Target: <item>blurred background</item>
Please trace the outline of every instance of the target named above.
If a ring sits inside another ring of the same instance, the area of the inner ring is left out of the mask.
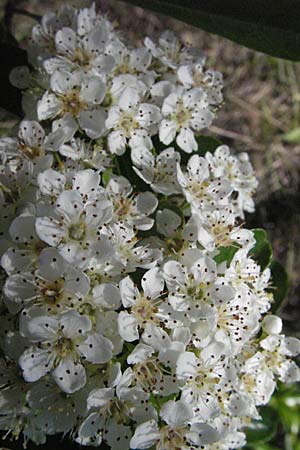
[[[95,4],[133,40],[142,42],[145,35],[155,38],[166,29],[172,29],[180,36],[182,40],[202,49],[207,59],[207,66],[222,72],[224,76],[224,90],[225,104],[210,130],[204,133],[214,135],[237,152],[248,152],[255,169],[259,184],[256,199],[256,212],[247,217],[247,226],[252,228],[259,227],[265,228],[273,247],[274,258],[280,261],[288,272],[290,283],[289,292],[280,313],[284,320],[286,333],[300,337],[300,269],[300,134],[300,64],[278,59],[244,48],[225,39],[194,28],[184,23],[114,0],[98,0]],[[297,386],[292,388],[280,388],[271,406],[277,411],[279,423],[274,429],[267,444],[256,444],[253,448],[260,450],[300,450],[300,390]],[[59,0],[32,0],[22,1],[14,0],[9,2],[10,12],[8,19],[13,34],[23,48],[38,15],[39,16],[65,2]],[[0,110],[0,135],[4,135],[14,126],[18,119],[4,110]],[[77,6],[86,6],[89,2],[83,1],[68,2]],[[0,0],[1,15],[4,15],[4,0]]]

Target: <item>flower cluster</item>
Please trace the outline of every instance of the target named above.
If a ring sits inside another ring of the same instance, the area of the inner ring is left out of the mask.
[[[96,446],[106,443],[112,450],[143,449],[169,450],[180,449],[228,450],[246,445],[244,429],[252,420],[259,418],[258,406],[268,403],[278,380],[291,383],[300,379],[300,370],[291,358],[300,352],[300,340],[283,336],[281,319],[269,313],[272,302],[269,268],[262,270],[253,256],[255,237],[253,232],[242,227],[244,213],[254,210],[253,196],[257,182],[246,154],[233,155],[227,146],[219,145],[214,152],[203,151],[199,136],[202,129],[209,126],[222,102],[222,77],[220,73],[205,69],[205,60],[198,50],[181,44],[171,32],[165,32],[156,43],[147,37],[139,48],[129,47],[108,19],[97,13],[94,7],[78,10],[65,6],[56,13],[46,14],[39,25],[34,27],[28,53],[31,68],[19,67],[11,72],[11,82],[22,89],[25,118],[14,135],[0,140],[1,265],[3,269],[3,293],[1,302],[0,429],[42,445],[49,434],[69,434],[78,444]],[[230,250],[231,258],[225,258],[226,250]]]

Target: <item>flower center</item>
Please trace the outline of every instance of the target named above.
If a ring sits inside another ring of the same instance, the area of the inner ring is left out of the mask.
[[[51,283],[47,283],[41,290],[41,293],[44,301],[48,304],[53,305],[57,304],[62,299],[62,295],[64,291],[64,283],[63,279],[58,279]]]
[[[125,198],[121,196],[117,197],[115,197],[113,201],[114,205],[114,211],[119,220],[125,219],[125,218],[129,216],[132,208],[132,200],[129,198]]]
[[[208,200],[209,196],[207,190],[210,184],[208,181],[196,181],[192,179],[189,179],[188,189],[197,200],[203,202],[204,200]]]
[[[175,120],[180,127],[184,126],[185,125],[189,122],[192,117],[192,111],[188,108],[187,108],[183,105],[182,100],[179,100],[178,107],[177,105],[177,110],[174,114],[173,120]]]
[[[132,130],[137,129],[139,129],[139,123],[135,119],[133,113],[130,113],[126,111],[123,111],[121,115],[119,124],[119,128],[123,131],[124,135],[128,138],[130,137]]]
[[[80,66],[85,68],[88,69],[90,68],[91,55],[87,52],[80,48],[76,48],[74,53],[73,62],[76,64],[80,65]]]
[[[40,157],[45,155],[45,151],[39,146],[32,147],[26,146],[24,142],[19,142],[19,147],[22,153],[27,157],[32,160],[33,160]]]
[[[186,429],[185,427],[171,428],[168,426],[166,426],[161,429],[161,438],[159,443],[157,447],[157,449],[162,450],[181,450],[182,448],[186,448],[186,444],[185,433]]]
[[[132,312],[135,316],[141,325],[145,324],[147,322],[159,322],[159,320],[154,315],[158,312],[158,308],[152,302],[143,296],[142,297],[141,295],[132,308]]]
[[[62,97],[63,105],[62,115],[69,113],[73,115],[74,116],[78,116],[81,111],[85,109],[86,109],[87,105],[85,101],[83,101],[80,97],[80,93],[79,88],[74,88],[67,93]]]
[[[74,346],[73,342],[69,339],[63,336],[64,337],[59,338],[55,344],[54,349],[57,354],[60,358],[63,358],[70,354],[70,353],[74,351]]]
[[[69,228],[68,233],[69,231],[69,237],[74,240],[80,241],[84,239],[86,232],[86,226],[84,222],[80,222],[76,224],[72,224]]]

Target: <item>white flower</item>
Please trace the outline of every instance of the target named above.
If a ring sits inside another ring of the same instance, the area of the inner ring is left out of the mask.
[[[180,160],[180,154],[172,148],[164,149],[159,155],[155,157],[148,148],[140,146],[132,150],[131,156],[135,171],[146,183],[150,185],[153,191],[167,195],[178,193],[181,193],[181,189],[178,183],[176,175],[176,168],[177,164]]]
[[[253,168],[246,153],[242,153],[237,157],[231,154],[229,148],[226,146],[222,145],[215,150],[214,155],[208,152],[205,156],[215,177],[227,178],[230,182],[234,191],[238,194],[237,199],[231,203],[235,206],[238,214],[242,219],[244,216],[243,211],[252,212],[254,211],[254,207],[253,196],[258,183],[254,173]]]
[[[119,155],[123,154],[125,151],[127,143],[132,149],[136,146],[135,142],[137,139],[142,146],[152,134],[155,134],[156,126],[160,119],[160,111],[158,107],[149,103],[145,103],[141,102],[140,96],[137,90],[133,88],[127,88],[121,95],[117,106],[112,106],[109,110],[107,119],[105,123],[107,128],[110,132],[108,136],[108,143],[110,151]]]
[[[153,193],[149,192],[143,192],[136,195],[133,194],[133,188],[130,183],[126,178],[119,176],[112,176],[109,181],[106,187],[109,197],[112,202],[114,209],[114,216],[117,221],[123,220],[140,230],[149,230],[154,225],[154,219],[147,217],[154,212],[158,204],[157,199]]]
[[[158,268],[153,268],[145,273],[142,278],[141,285],[142,283],[143,293],[140,293],[138,289],[129,277],[123,278],[120,283],[120,291],[122,303],[126,310],[119,313],[118,320],[119,332],[123,339],[130,342],[139,338],[139,328],[145,328],[147,323],[155,323],[159,324],[160,320],[160,310],[159,306],[162,301],[160,297],[163,292],[164,285],[164,281]]]
[[[9,276],[14,273],[30,271],[33,267],[34,268],[40,253],[44,246],[42,242],[38,237],[35,230],[35,216],[23,214],[13,220],[9,228],[10,237],[14,244],[6,250],[1,259],[1,265]]]
[[[49,216],[36,218],[36,230],[39,237],[50,246],[57,247],[67,261],[72,262],[81,260],[87,253],[91,244],[97,240],[99,233],[99,227],[110,221],[112,217],[112,207],[111,202],[106,199],[105,195],[99,194],[98,198],[89,200],[88,194],[87,190],[82,189],[86,193],[87,199],[80,191],[80,185],[78,189],[61,192],[57,198],[55,205]]]
[[[159,70],[163,71],[169,69],[176,69],[179,65],[190,62],[195,62],[202,59],[199,49],[184,47],[173,32],[168,30],[161,34],[159,41],[157,46],[148,36],[144,42],[146,47],[150,49],[153,57],[158,58],[162,65]]]
[[[136,428],[135,433],[130,442],[130,446],[135,449],[146,449],[154,446],[158,450],[172,450],[175,448],[179,448],[183,450],[188,450],[192,447],[199,448],[203,445],[217,441],[219,437],[218,432],[208,425],[204,423],[194,423],[190,425],[193,415],[192,408],[182,401],[169,401],[162,406],[160,413],[160,418],[166,423],[159,427],[155,420],[151,420],[140,425]]]
[[[167,145],[171,144],[176,138],[176,142],[179,147],[186,152],[190,153],[198,149],[198,145],[193,132],[198,133],[201,129],[209,126],[213,119],[213,115],[208,106],[205,90],[198,88],[194,88],[188,91],[178,87],[176,91],[172,93],[164,100],[161,111],[164,118],[161,122],[159,130],[159,138],[161,142]]]
[[[86,383],[86,371],[81,361],[86,360],[94,364],[102,364],[109,361],[112,356],[112,344],[108,339],[92,331],[92,324],[89,318],[74,311],[69,311],[58,317],[50,317],[40,313],[44,313],[38,309],[32,309],[24,316],[23,314],[20,326],[21,334],[30,339],[33,345],[24,351],[19,360],[20,366],[23,372],[24,379],[29,382],[37,381],[51,371],[55,381],[62,390],[67,393],[72,393],[82,388]]]
[[[194,64],[188,64],[180,66],[177,72],[178,78],[181,83],[187,88],[200,87],[206,91],[207,97],[207,102],[213,107],[219,106],[223,100],[222,90],[223,86],[223,78],[222,74],[211,69],[207,70],[204,69],[204,60]]]
[[[228,284],[222,283],[223,280],[218,281],[217,276],[217,268],[215,262],[211,259],[195,249],[197,251],[187,251],[186,256],[189,266],[187,267],[177,261],[171,260],[165,263],[163,270],[163,274],[169,290],[169,301],[175,310],[184,312],[191,322],[195,322],[202,318],[212,319],[214,314],[213,309],[215,301],[227,302],[234,298],[235,291]]]
[[[65,27],[57,31],[55,38],[55,43],[57,55],[52,58],[47,59],[44,63],[44,67],[49,74],[53,74],[57,69],[66,70],[72,72],[76,71],[83,72],[87,71],[92,74],[101,76],[108,74],[112,71],[115,65],[114,58],[105,52],[105,47],[110,37],[104,27],[100,27],[92,28],[87,35],[83,37],[78,35],[72,28]]]
[[[193,352],[184,352],[179,357],[177,361],[176,373],[178,378],[186,382],[181,388],[181,399],[197,409],[197,414],[204,420],[208,418],[213,418],[220,414],[220,408],[218,404],[218,392],[222,391],[227,392],[232,388],[237,375],[230,367],[227,362],[219,359],[214,361],[210,360],[205,361],[201,358],[197,358]]]
[[[130,225],[123,221],[119,221],[101,228],[101,234],[110,240],[115,250],[114,263],[117,268],[119,268],[119,273],[124,273],[134,271],[137,267],[149,269],[155,266],[161,258],[161,250],[149,248],[149,246],[140,245],[136,236],[135,230]]]
[[[211,176],[209,164],[204,158],[197,155],[193,155],[188,162],[185,174],[178,163],[177,168],[177,175],[179,184],[181,185],[186,198],[196,212],[199,210],[207,208],[210,209],[215,208],[220,205],[226,205],[229,196],[232,190],[230,183],[226,178],[216,178]]]
[[[104,83],[97,77],[90,76],[86,77],[82,77],[77,73],[73,73],[63,70],[57,70],[51,77],[51,90],[46,92],[38,103],[37,110],[39,120],[45,120],[52,118],[64,117],[68,114],[77,119],[81,128],[85,131],[88,137],[96,138],[102,135],[105,130],[105,123],[106,114],[103,108],[99,107],[105,96],[106,89]]]
[[[20,310],[25,306],[27,307],[32,304],[37,305],[44,309],[45,313],[51,314],[55,313],[76,307],[89,291],[90,282],[87,276],[63,259],[56,249],[50,248],[46,248],[41,252],[37,262],[37,270],[12,274],[6,280],[4,287],[4,293],[8,300],[7,305],[16,312]]]
[[[81,392],[75,393],[71,396],[67,396],[57,385],[50,380],[44,381],[44,379],[36,383],[30,385],[28,396],[28,401],[29,405],[36,417],[36,423],[38,427],[45,430],[49,434],[66,433],[72,430],[77,423],[78,419],[86,414],[86,406],[85,397]]]

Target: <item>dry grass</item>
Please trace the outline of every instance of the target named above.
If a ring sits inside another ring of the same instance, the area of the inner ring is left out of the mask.
[[[267,228],[273,245],[275,258],[279,259],[287,268],[291,281],[291,288],[283,315],[290,327],[296,332],[300,332],[300,316],[299,299],[300,289],[298,271],[300,248],[299,228],[300,222],[300,197],[299,190],[300,168],[300,142],[291,144],[284,141],[284,135],[300,125],[300,69],[297,64],[282,60],[278,60],[242,47],[222,38],[198,30],[178,21],[147,12],[139,8],[132,8],[121,2],[110,0],[99,0],[98,5],[122,26],[132,38],[142,38],[145,34],[157,36],[163,29],[170,28],[176,31],[185,41],[202,48],[209,65],[222,72],[225,79],[225,105],[211,129],[212,133],[231,146],[238,152],[247,150],[255,167],[260,183],[257,195],[257,213],[249,218],[249,224]],[[17,1],[18,7],[34,13],[41,14],[51,7],[63,3],[57,0],[32,0],[28,1]],[[34,21],[26,17],[17,15],[13,19],[12,25],[15,35],[23,43]],[[0,126],[4,130],[12,125],[10,118],[2,114],[2,122]],[[71,3],[81,4],[77,1]]]

